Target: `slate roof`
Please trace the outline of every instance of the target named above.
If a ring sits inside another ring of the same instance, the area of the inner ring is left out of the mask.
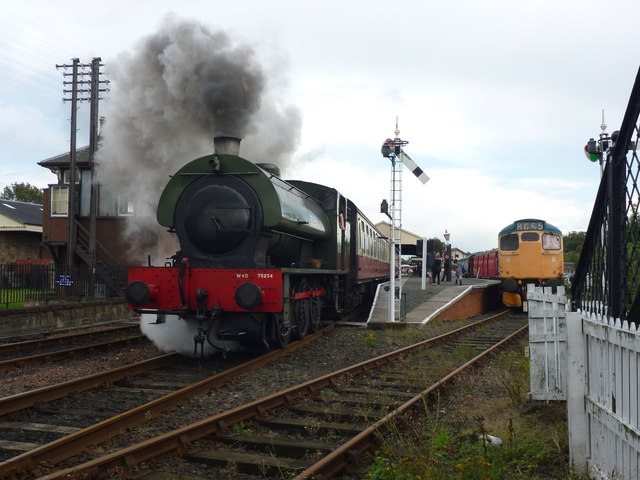
[[[0,215],[3,215],[23,224],[41,226],[43,225],[43,205],[0,199]]]
[[[40,161],[38,165],[49,168],[51,167],[66,166],[68,167],[70,163],[70,152],[65,152],[65,153]],[[89,150],[89,146],[85,146],[76,149],[76,165],[77,167],[89,165],[89,159],[90,154]]]

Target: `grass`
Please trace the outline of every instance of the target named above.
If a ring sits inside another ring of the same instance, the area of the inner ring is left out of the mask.
[[[24,302],[26,301],[28,293],[31,292],[27,289],[0,289],[0,308],[5,309],[10,308],[24,308]]]
[[[21,302],[6,302],[0,304],[0,309],[2,309],[23,308],[25,303]]]
[[[15,308],[23,308],[25,299],[29,290],[25,289],[0,289],[0,309]]]
[[[518,351],[502,354],[480,369],[463,375],[449,394],[435,405],[426,405],[409,418],[403,418],[382,438],[380,448],[371,458],[372,463],[366,478],[380,480],[492,480],[496,479],[531,480],[587,480],[572,471],[569,463],[565,402],[545,403],[527,401],[526,394],[529,390],[528,361],[521,347]],[[499,447],[481,439],[498,437],[502,443]]]
[[[14,299],[23,300],[30,291],[29,289],[0,289],[0,299],[4,299],[9,298]]]
[[[13,308],[24,308],[25,302],[36,299],[44,298],[48,295],[54,295],[56,294],[55,290],[42,290],[20,289],[0,289],[0,309]]]

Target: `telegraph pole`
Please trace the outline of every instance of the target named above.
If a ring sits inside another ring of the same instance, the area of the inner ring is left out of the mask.
[[[78,102],[87,101],[91,102],[90,127],[90,161],[92,176],[91,187],[91,215],[90,252],[92,260],[92,266],[95,266],[95,213],[98,207],[94,205],[96,197],[93,181],[93,160],[97,144],[97,126],[99,93],[108,90],[99,88],[102,83],[107,85],[108,81],[100,80],[100,57],[95,57],[91,64],[81,63],[78,58],[73,58],[71,64],[56,65],[56,68],[71,69],[71,73],[63,73],[64,78],[63,85],[63,94],[71,96],[63,98],[63,102],[71,102],[70,135],[70,153],[68,203],[68,230],[67,253],[67,268],[74,267],[74,257],[77,240],[76,215],[76,150]],[[88,84],[90,88],[79,88]],[[89,80],[84,79],[89,76]]]
[[[98,140],[99,110],[98,106],[100,97],[100,92],[105,91],[100,89],[100,84],[109,82],[100,80],[100,75],[101,57],[96,57],[92,59],[91,68],[91,83],[90,116],[90,128],[89,155],[91,178],[90,217],[90,232],[89,251],[91,262],[91,266],[94,270],[97,262],[97,253],[96,248],[97,244],[96,233],[96,222],[98,210],[98,190],[95,184],[95,164],[94,159],[97,148]]]
[[[63,98],[64,102],[71,101],[70,136],[70,153],[68,201],[68,229],[67,252],[67,266],[70,270],[74,265],[74,255],[76,244],[75,203],[76,160],[76,135],[78,92],[78,78],[79,58],[74,58],[71,65],[56,65],[56,68],[71,68],[72,72],[63,74],[64,77],[71,77],[71,81],[63,81],[64,86],[70,85],[70,89],[64,88],[63,91],[65,95],[70,94],[72,98]]]

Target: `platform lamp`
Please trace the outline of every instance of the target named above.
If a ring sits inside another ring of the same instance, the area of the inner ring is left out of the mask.
[[[451,260],[451,246],[449,242],[450,237],[450,233],[445,228],[444,236],[446,244],[445,247],[445,255],[448,255],[450,260]],[[451,281],[451,272],[449,267],[445,272],[445,280],[447,281]]]

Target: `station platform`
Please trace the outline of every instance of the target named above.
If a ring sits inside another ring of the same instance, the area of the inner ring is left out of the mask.
[[[424,324],[434,319],[439,318],[451,320],[465,318],[483,313],[496,305],[499,299],[497,291],[498,281],[472,278],[464,278],[461,285],[456,285],[454,280],[438,284],[429,284],[428,279],[423,291],[422,286],[422,279],[418,277],[402,277],[402,291],[403,303],[406,308],[406,316],[402,323],[413,324]],[[367,321],[368,325],[389,323],[389,281],[379,285],[374,302]]]

